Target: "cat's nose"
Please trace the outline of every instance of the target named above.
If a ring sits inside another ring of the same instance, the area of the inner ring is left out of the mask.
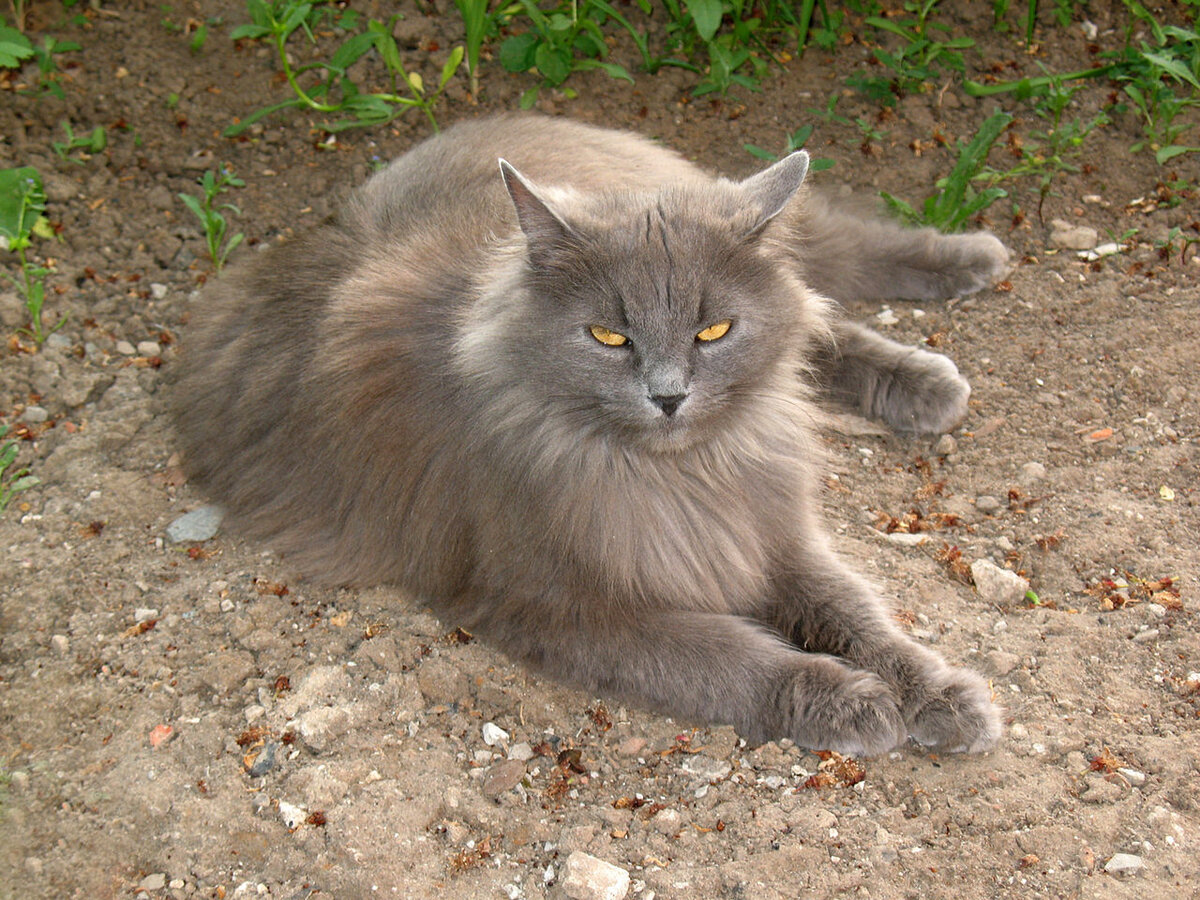
[[[671,417],[686,398],[686,394],[681,394],[659,395],[652,395],[651,399],[656,405],[660,407],[666,416]]]

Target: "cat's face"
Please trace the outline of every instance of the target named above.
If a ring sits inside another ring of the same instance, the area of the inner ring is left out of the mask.
[[[735,185],[670,188],[653,197],[615,193],[549,221],[522,224],[530,240],[530,271],[524,316],[524,375],[537,384],[556,414],[569,416],[581,430],[609,435],[634,446],[661,451],[685,448],[714,434],[752,404],[791,356],[803,315],[795,284],[761,250],[759,233],[765,221],[762,208],[744,197]]]

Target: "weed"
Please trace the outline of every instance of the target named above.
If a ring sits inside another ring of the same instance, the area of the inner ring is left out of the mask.
[[[8,26],[4,17],[0,16],[0,68],[19,68],[27,60],[34,56],[34,49],[32,44],[29,40],[19,29]]]
[[[15,461],[18,454],[18,441],[9,439],[0,444],[0,515],[5,511],[9,503],[16,494],[29,489],[40,483],[38,478],[29,474],[28,468],[21,468],[14,471],[8,471]],[[0,438],[4,438],[8,431],[8,425],[0,425]]]
[[[1194,245],[1200,244],[1200,236],[1196,237],[1185,235],[1179,226],[1173,226],[1163,240],[1155,242],[1155,246],[1161,259],[1168,261],[1177,248],[1176,242],[1178,241],[1179,262],[1183,264],[1186,260],[1189,249]]]
[[[931,225],[945,232],[961,230],[970,219],[1008,193],[994,185],[977,192],[971,183],[986,166],[988,153],[999,136],[1012,121],[1012,116],[999,110],[982,123],[974,138],[967,144],[958,141],[958,158],[951,174],[935,183],[939,191],[925,199],[920,212],[904,201],[885,192],[881,194],[888,207],[905,219],[915,223]]]
[[[269,40],[275,47],[279,64],[294,96],[289,100],[258,110],[224,131],[226,137],[237,136],[258,120],[285,108],[306,108],[323,113],[345,113],[350,117],[323,125],[324,129],[331,132],[386,123],[412,108],[422,109],[435,132],[438,128],[432,109],[464,58],[464,48],[460,45],[452,51],[443,67],[437,90],[428,93],[419,73],[405,71],[392,31],[401,14],[393,15],[388,21],[369,20],[365,30],[352,35],[328,59],[293,68],[286,45],[298,29],[313,43],[317,42],[312,29],[320,19],[336,12],[335,7],[293,0],[246,0],[252,22],[235,28],[230,35],[235,40]],[[374,49],[389,73],[390,89],[382,92],[364,92],[348,75],[348,69]],[[335,21],[347,30],[358,27],[359,15],[347,10]],[[316,84],[306,88],[299,81],[308,72],[324,74]],[[398,93],[401,82],[408,94]]]
[[[502,65],[510,72],[524,72],[536,69],[543,83],[526,91],[520,101],[522,108],[529,108],[535,102],[541,86],[558,87],[575,71],[601,69],[611,76],[633,82],[633,78],[623,66],[603,61],[609,50],[599,23],[611,8],[606,3],[589,0],[562,2],[552,10],[544,13],[533,0],[519,0],[521,7],[531,26],[530,30],[507,38],[501,46],[499,56]]]
[[[26,253],[34,236],[45,238],[53,237],[53,231],[44,215],[46,198],[41,178],[36,169],[27,166],[0,170],[0,240],[8,250],[17,253],[21,273],[17,277],[4,273],[24,297],[26,309],[30,317],[30,328],[20,330],[33,337],[39,348],[46,338],[66,322],[65,314],[49,331],[44,330],[42,323],[42,311],[45,299],[45,278],[50,272],[49,268],[32,264]]]
[[[219,174],[207,170],[198,181],[203,191],[202,199],[190,194],[181,193],[177,196],[199,219],[204,230],[209,255],[217,272],[221,270],[228,256],[245,238],[241,231],[226,238],[228,226],[223,211],[229,211],[240,216],[240,209],[232,203],[215,203],[220,196],[231,188],[244,186],[244,181],[238,178],[227,168],[222,168]]]
[[[949,25],[930,22],[930,15],[941,0],[909,0],[903,7],[916,18],[899,21],[876,16],[867,17],[866,23],[879,30],[898,36],[902,43],[895,53],[878,47],[871,52],[875,60],[892,72],[886,76],[857,75],[847,79],[847,84],[877,102],[894,105],[897,98],[916,90],[920,90],[937,76],[937,68],[961,74],[966,70],[962,52],[976,44],[971,38],[939,39],[935,34],[949,32]]]
[[[60,123],[66,134],[66,141],[52,141],[52,148],[59,159],[67,160],[81,164],[92,155],[99,153],[104,150],[107,145],[107,132],[103,126],[97,126],[88,134],[75,134],[69,121],[64,119]],[[68,155],[77,150],[82,152],[82,158]]]
[[[64,53],[81,50],[81,45],[74,42],[60,41],[51,36],[44,36],[41,44],[33,46],[33,54],[39,70],[39,93],[52,95],[60,99],[65,99],[65,95],[58,81],[58,65],[55,57]]]
[[[1066,86],[1060,78],[1049,76],[1052,80],[1048,92],[1035,108],[1035,113],[1049,123],[1045,131],[1032,131],[1030,144],[1012,144],[1021,153],[1021,161],[1007,172],[997,173],[992,180],[998,181],[1010,178],[1033,176],[1039,178],[1039,193],[1038,214],[1040,220],[1045,199],[1048,195],[1054,177],[1061,172],[1075,173],[1080,169],[1068,160],[1080,152],[1084,140],[1094,129],[1108,124],[1109,118],[1102,111],[1086,122],[1078,118],[1068,121],[1064,121],[1064,115],[1076,94],[1083,89],[1081,85]]]
[[[744,149],[753,156],[762,160],[773,161],[803,148],[814,129],[814,125],[804,125],[785,136],[785,147],[780,155],[773,154],[753,144],[744,144]],[[809,171],[814,172],[826,170],[832,167],[835,161],[827,158],[815,158],[810,160]]]

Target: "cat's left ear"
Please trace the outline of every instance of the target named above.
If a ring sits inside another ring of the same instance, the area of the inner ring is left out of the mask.
[[[758,215],[746,233],[746,237],[757,235],[770,221],[784,209],[803,183],[809,164],[809,154],[802,150],[790,154],[762,171],[740,182],[739,186],[744,193],[746,206],[750,209],[758,211]]]
[[[527,240],[531,262],[538,264],[540,257],[565,243],[574,233],[570,226],[558,216],[526,178],[504,159],[500,159],[499,164],[506,188],[514,205],[520,227]]]

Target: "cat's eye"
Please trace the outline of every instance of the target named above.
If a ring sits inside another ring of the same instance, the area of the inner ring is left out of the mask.
[[[696,334],[696,339],[700,341],[707,342],[715,341],[725,336],[731,328],[732,320],[723,320],[707,327]]]
[[[595,339],[606,346],[615,347],[623,346],[628,342],[628,338],[624,335],[598,325],[591,325],[590,332]]]

